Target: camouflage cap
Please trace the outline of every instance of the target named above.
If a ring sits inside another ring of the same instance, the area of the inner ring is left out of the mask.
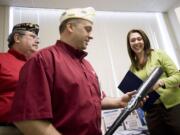
[[[16,24],[13,28],[12,32],[19,31],[29,31],[35,33],[37,35],[38,35],[39,29],[39,25],[38,24],[28,23],[19,23],[21,24]]]

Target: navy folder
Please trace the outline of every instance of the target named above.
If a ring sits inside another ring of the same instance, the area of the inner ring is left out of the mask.
[[[134,90],[138,90],[138,89],[141,85],[143,82],[143,80],[142,80],[133,73],[134,72],[128,71],[118,86],[119,89],[124,93],[129,92]],[[148,93],[149,98],[147,100],[144,104],[142,108],[145,112],[146,111],[151,108],[151,107],[153,104],[160,96],[156,91],[151,91],[153,92]]]
[[[137,90],[143,82],[140,78],[136,76],[133,72],[129,71],[128,71],[125,76],[121,82],[118,87],[123,93],[129,92],[135,90]]]

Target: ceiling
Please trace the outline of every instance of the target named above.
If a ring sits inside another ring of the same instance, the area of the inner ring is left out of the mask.
[[[173,7],[180,5],[180,4],[179,0],[0,0],[0,5],[5,6],[3,5],[10,6],[24,7],[43,8],[54,8],[63,9],[75,7],[84,7],[91,6],[95,8],[96,10],[101,11],[115,11],[134,12],[165,12],[172,8]]]

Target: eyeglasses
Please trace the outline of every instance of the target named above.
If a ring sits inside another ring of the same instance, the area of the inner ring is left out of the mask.
[[[33,39],[37,39],[38,41],[39,38],[36,34],[32,33],[25,33],[20,35],[32,37]]]

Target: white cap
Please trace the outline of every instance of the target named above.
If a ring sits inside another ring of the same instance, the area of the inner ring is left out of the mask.
[[[88,8],[77,8],[69,9],[62,13],[61,17],[60,18],[60,24],[66,20],[72,18],[79,18],[87,20],[93,22],[95,14],[95,9],[91,7],[86,7]]]

